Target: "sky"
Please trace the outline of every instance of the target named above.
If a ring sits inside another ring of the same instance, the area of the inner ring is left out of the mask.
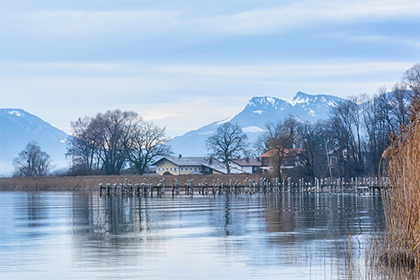
[[[85,116],[94,116],[98,113],[116,109],[135,111],[146,120],[166,128],[168,136],[173,137],[239,113],[253,96],[273,96],[290,101],[299,90],[310,94],[326,94],[347,97],[365,93],[372,95],[384,86],[389,90],[402,78],[404,72],[420,61],[420,0],[400,0],[333,0],[290,1],[280,0],[191,0],[187,1],[167,0],[0,0],[0,108],[22,108],[70,134],[70,122]]]

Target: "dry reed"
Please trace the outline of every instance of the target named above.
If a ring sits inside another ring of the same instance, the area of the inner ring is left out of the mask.
[[[388,169],[388,176],[390,180],[390,187],[384,196],[384,208],[386,221],[387,231],[384,241],[381,245],[382,253],[380,257],[382,263],[388,266],[400,269],[403,268],[407,269],[410,277],[420,278],[420,103],[419,99],[415,99],[410,107],[411,113],[409,124],[403,128],[401,135],[392,137],[392,145],[385,151],[384,156],[389,160]]]

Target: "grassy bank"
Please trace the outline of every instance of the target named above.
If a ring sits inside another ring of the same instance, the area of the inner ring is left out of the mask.
[[[230,180],[236,179],[241,185],[247,177],[249,180],[258,180],[261,175],[253,174],[248,174],[246,175],[189,175],[169,176],[147,175],[141,176],[137,175],[105,176],[87,176],[65,177],[35,177],[13,178],[0,178],[0,190],[97,190],[100,183],[106,184],[107,183],[113,184],[114,183],[124,183],[126,177],[132,184],[143,183],[145,179],[148,183],[156,185],[165,177],[165,186],[170,187],[175,179],[179,180],[179,185],[182,186],[189,180],[193,179],[196,184],[201,183],[205,179],[209,180],[210,185],[215,180],[219,179],[224,185],[228,185]]]
[[[411,116],[409,125],[404,129],[401,137],[394,137],[392,145],[387,151],[387,157],[389,160],[388,176],[390,180],[391,186],[384,197],[384,209],[386,218],[387,234],[382,245],[381,260],[387,265],[397,268],[406,268],[413,278],[420,278],[420,103],[418,100],[413,102],[411,110]]]

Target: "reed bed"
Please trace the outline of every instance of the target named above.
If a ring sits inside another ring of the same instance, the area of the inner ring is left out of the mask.
[[[388,168],[388,175],[390,182],[390,186],[384,197],[384,209],[386,221],[387,231],[386,235],[380,245],[382,253],[380,255],[381,262],[387,266],[399,269],[404,268],[408,270],[409,276],[418,279],[420,278],[420,103],[419,99],[415,99],[411,107],[411,115],[409,124],[402,129],[401,136],[392,136],[392,144],[384,154],[389,161]]]

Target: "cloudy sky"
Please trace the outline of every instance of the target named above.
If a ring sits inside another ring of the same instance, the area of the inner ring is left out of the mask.
[[[176,136],[214,121],[229,117],[239,112],[252,96],[273,96],[290,100],[298,90],[312,94],[328,94],[346,97],[363,93],[374,94],[382,85],[390,89],[394,83],[400,80],[405,70],[420,61],[420,1],[416,0],[333,0],[290,1],[280,0],[191,0],[187,1],[167,0],[0,0],[0,108],[21,108],[70,133],[70,122],[86,115],[90,116],[113,109],[134,110],[146,119],[167,127],[168,136]]]

